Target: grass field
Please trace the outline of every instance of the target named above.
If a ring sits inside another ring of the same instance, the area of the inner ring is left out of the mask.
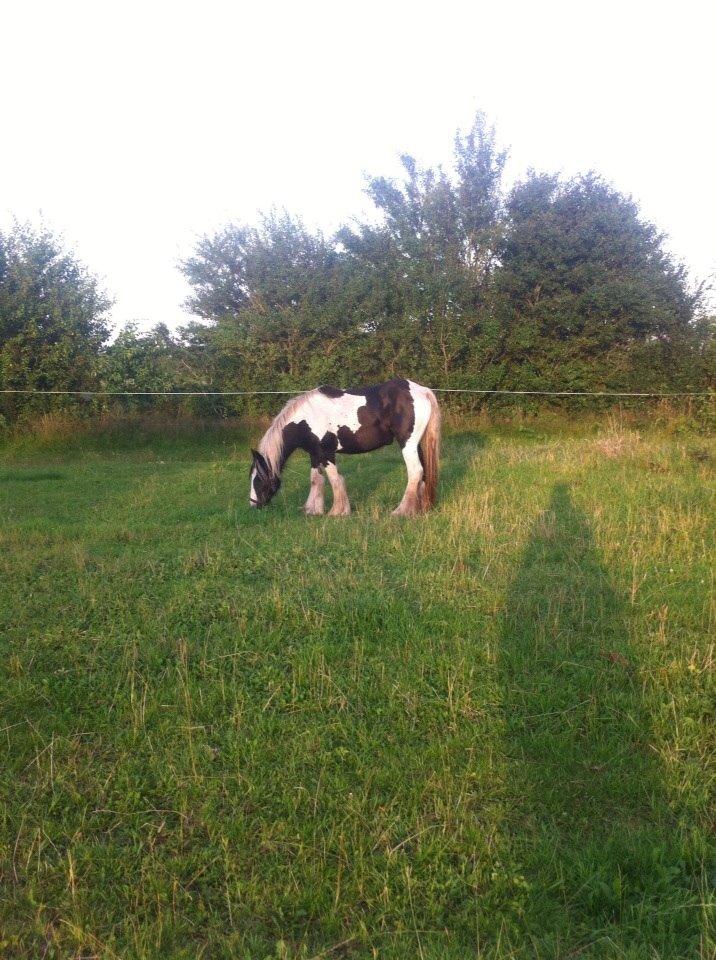
[[[445,438],[442,501],[433,515],[409,522],[388,516],[402,494],[404,475],[398,449],[342,461],[355,511],[351,518],[305,518],[298,512],[307,492],[307,461],[294,457],[275,505],[265,511],[248,510],[248,438],[231,431],[120,442],[6,447],[0,463],[0,957],[5,958],[541,958],[713,958],[716,948],[713,920],[714,836],[713,449],[703,437],[611,429],[540,434],[538,430],[464,429]]]

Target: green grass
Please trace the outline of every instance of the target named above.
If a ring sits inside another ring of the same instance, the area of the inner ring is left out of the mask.
[[[198,441],[178,437],[132,443],[7,448],[0,466],[0,957],[7,958],[545,958],[710,958],[714,955],[713,762],[714,651],[712,627],[713,461],[704,438],[661,434],[541,435],[533,431],[464,430],[446,438],[442,502],[431,516],[402,522],[389,517],[405,478],[397,448],[343,462],[355,514],[349,518],[304,518],[298,510],[307,492],[307,463],[295,457],[272,509],[249,511],[246,438],[223,430]]]

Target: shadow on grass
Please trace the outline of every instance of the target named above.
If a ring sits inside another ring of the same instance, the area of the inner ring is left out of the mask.
[[[64,479],[65,475],[58,472],[21,470],[5,471],[0,473],[0,483],[18,483],[39,482],[49,480],[59,480]]]
[[[557,485],[545,514],[538,518],[506,601],[500,658],[509,771],[509,849],[519,895],[515,934],[541,947],[540,956],[564,956],[589,944],[636,949],[634,956],[686,956],[685,944],[697,949],[698,917],[687,852],[675,830],[659,766],[650,747],[650,722],[630,645],[626,605],[611,586],[585,516],[575,507],[567,485]]]

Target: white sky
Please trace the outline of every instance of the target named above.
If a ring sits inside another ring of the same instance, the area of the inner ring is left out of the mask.
[[[467,127],[479,107],[495,122],[501,142],[511,148],[508,178],[519,177],[529,166],[572,173],[594,168],[640,201],[644,215],[670,235],[670,247],[700,279],[716,272],[716,135],[715,4],[704,2],[513,2],[372,2],[179,2],[0,0],[0,88],[2,95],[0,158],[0,225],[16,217],[43,221],[60,232],[116,299],[112,320],[176,325],[189,319],[180,307],[187,290],[175,264],[201,234],[230,219],[253,221],[257,211],[278,204],[328,231],[369,207],[362,191],[366,173],[395,173],[398,153],[408,151],[425,163],[449,162],[455,130]]]

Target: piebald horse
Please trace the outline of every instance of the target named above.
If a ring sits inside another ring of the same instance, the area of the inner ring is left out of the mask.
[[[366,388],[343,390],[328,386],[322,386],[291,399],[277,415],[259,443],[259,450],[252,450],[253,460],[250,476],[250,506],[258,508],[267,505],[279,489],[281,473],[289,456],[297,449],[306,450],[311,460],[310,492],[304,507],[306,515],[324,514],[324,486],[326,475],[333,490],[333,503],[328,516],[347,516],[351,510],[345,483],[336,466],[336,453],[356,454],[370,452],[397,440],[402,450],[408,476],[405,492],[393,515],[412,516],[430,509],[436,501],[439,465],[440,430],[440,412],[435,395],[430,389],[408,380],[394,379]]]

